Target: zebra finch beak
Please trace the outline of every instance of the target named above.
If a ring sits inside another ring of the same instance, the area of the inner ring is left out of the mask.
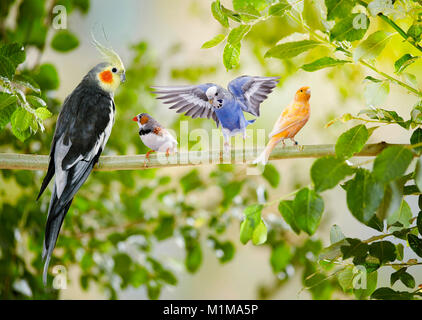
[[[136,116],[132,118],[132,120],[138,122],[138,120],[137,116]]]

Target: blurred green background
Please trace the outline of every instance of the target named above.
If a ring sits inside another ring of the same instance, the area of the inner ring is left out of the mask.
[[[346,299],[354,297],[343,293],[335,277],[307,284],[306,277],[317,272],[324,279],[330,274],[329,270],[321,270],[316,259],[322,247],[329,245],[329,229],[336,223],[348,237],[369,238],[375,231],[359,223],[348,211],[343,190],[337,188],[323,194],[326,206],[321,226],[313,237],[294,235],[282,220],[275,204],[264,209],[263,216],[269,227],[268,242],[261,246],[239,243],[239,227],[244,207],[255,202],[271,201],[309,183],[309,170],[313,159],[293,159],[273,162],[261,176],[246,176],[247,165],[226,165],[111,172],[94,172],[78,193],[65,220],[51,265],[64,265],[68,273],[68,287],[62,290],[44,289],[41,280],[41,252],[44,228],[50,193],[45,194],[39,202],[34,202],[44,172],[0,170],[0,297],[4,299],[59,299],[108,298],[140,299],[149,298],[172,299],[252,299],[256,298],[287,299],[333,298]],[[335,144],[338,135],[351,125],[339,123],[325,128],[327,122],[346,112],[355,113],[364,108],[363,80],[370,72],[355,64],[309,73],[297,68],[304,62],[310,62],[323,51],[307,53],[296,60],[263,59],[263,54],[272,44],[285,35],[292,39],[299,35],[282,18],[261,23],[254,28],[243,43],[240,66],[227,72],[222,64],[222,46],[202,50],[201,45],[223,29],[210,12],[211,0],[136,0],[114,1],[110,0],[26,1],[2,1],[0,21],[2,41],[25,42],[26,60],[19,68],[36,80],[53,116],[45,122],[46,132],[38,132],[23,142],[15,138],[8,127],[0,132],[0,152],[47,154],[61,103],[93,65],[101,61],[91,42],[91,30],[102,43],[108,41],[120,55],[127,69],[127,81],[116,94],[117,120],[103,155],[141,154],[147,151],[139,139],[136,125],[129,120],[138,113],[147,112],[178,134],[179,120],[188,120],[190,129],[202,127],[210,131],[215,127],[214,122],[180,116],[155,99],[150,93],[149,86],[213,82],[225,85],[238,75],[281,75],[281,83],[262,105],[261,116],[251,128],[271,130],[274,120],[291,100],[296,90],[305,85],[312,88],[310,121],[296,137],[300,144]],[[78,46],[63,53],[50,45],[57,32],[47,22],[45,31],[36,28],[40,22],[43,26],[52,5],[63,4],[68,10],[67,28],[78,40]],[[392,86],[385,105],[406,116],[417,100],[400,88]],[[409,143],[409,132],[398,126],[385,126],[374,132],[369,142]],[[400,38],[395,37],[383,52],[380,61],[387,68],[404,53]],[[389,286],[390,271],[381,270],[378,279],[378,286]],[[416,63],[407,68],[420,79],[421,63]],[[413,210],[417,209],[417,197],[410,197],[408,202]],[[422,272],[415,268],[408,271],[420,280]],[[405,247],[405,255],[411,257],[410,249]],[[231,1],[221,1],[229,7]],[[396,288],[406,289],[401,283]]]

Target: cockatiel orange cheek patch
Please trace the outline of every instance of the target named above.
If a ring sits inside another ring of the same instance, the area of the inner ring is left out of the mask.
[[[107,70],[105,71],[104,71],[99,74],[101,81],[109,84],[113,82],[113,76],[111,72],[112,71]]]

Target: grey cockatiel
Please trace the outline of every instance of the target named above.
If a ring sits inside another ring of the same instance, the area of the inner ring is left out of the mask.
[[[76,193],[86,180],[103,151],[111,132],[115,117],[114,92],[125,79],[125,68],[120,58],[113,50],[100,45],[94,38],[94,44],[106,60],[91,69],[69,96],[65,100],[57,120],[55,132],[51,147],[49,164],[47,173],[44,179],[37,199],[40,197],[55,174],[55,179],[48,212],[42,257],[45,261],[43,275],[43,281],[46,285],[48,267],[63,221]]]
[[[145,113],[140,113],[132,119],[132,120],[137,122],[139,127],[139,135],[142,141],[147,147],[151,149],[146,155],[146,161],[148,158],[150,153],[156,151],[160,152],[164,152],[168,155],[176,151],[177,143],[176,139],[162,126],[153,118],[149,114]]]

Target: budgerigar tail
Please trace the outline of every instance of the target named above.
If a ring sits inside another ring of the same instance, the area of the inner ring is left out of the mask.
[[[264,150],[262,152],[253,162],[253,164],[259,164],[266,165],[268,162],[269,157],[271,153],[274,148],[278,143],[281,140],[277,139],[271,139]]]

